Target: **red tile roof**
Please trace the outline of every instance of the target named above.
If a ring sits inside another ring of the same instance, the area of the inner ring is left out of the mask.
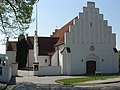
[[[59,29],[52,33],[54,34],[50,36],[52,37],[38,37],[38,41],[39,51],[39,55],[50,55],[54,54],[55,49],[54,45],[55,46],[59,45],[64,44],[64,33],[68,31],[69,30],[69,26],[72,25],[73,25],[73,24],[74,19],[78,19],[77,18],[79,17],[74,17],[76,18],[73,19],[61,28]],[[28,48],[32,50],[34,49],[34,38],[32,35],[30,38],[30,36],[27,38],[28,42]],[[7,51],[15,51],[16,49],[16,43],[18,42],[9,42],[8,46]]]
[[[73,25],[73,24],[74,19],[78,19],[77,18],[79,17],[74,17],[76,18],[73,19],[61,28],[57,30],[54,32],[53,31],[53,35],[50,36],[53,37],[60,37],[60,38],[56,45],[59,45],[64,44],[64,33],[68,31],[69,30],[69,26],[72,25]]]
[[[55,50],[55,47],[54,47],[57,42],[59,39],[58,37],[38,37],[38,41],[39,51],[39,55],[44,55],[53,54]],[[34,37],[29,37],[27,38],[28,42],[28,48],[30,49],[34,49]]]
[[[39,53],[39,55],[50,55],[54,54],[55,50],[55,47],[54,47],[57,42],[58,42],[59,38],[57,37],[38,37]]]
[[[16,51],[16,43],[18,42],[14,41],[10,41],[9,43],[8,41],[7,50],[8,51]]]
[[[54,47],[57,42],[58,42],[59,38],[57,37],[38,37],[38,44],[39,48],[38,52],[39,50],[39,55],[53,55],[55,51],[55,47]],[[28,42],[28,47],[30,51],[30,49],[33,50],[34,48],[34,37],[32,36],[27,38]],[[8,45],[7,51],[16,51],[16,43],[18,42],[14,42],[10,41]]]

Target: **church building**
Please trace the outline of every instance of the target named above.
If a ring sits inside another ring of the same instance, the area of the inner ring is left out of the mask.
[[[54,31],[50,37],[39,37],[36,31],[34,36],[28,36],[26,39],[28,43],[28,59],[26,67],[33,67],[34,69],[34,65],[38,65],[38,66],[37,70],[34,70],[34,75],[74,75],[89,74],[93,74],[96,72],[94,71],[99,71],[103,73],[118,73],[119,71],[119,67],[118,52],[116,48],[116,34],[112,32],[112,27],[108,25],[108,21],[104,19],[104,15],[99,13],[99,8],[96,8],[94,2],[87,2],[87,6],[83,8],[83,12],[80,12],[78,16],[77,16],[66,24],[61,28]],[[16,58],[16,42],[9,41],[9,45],[7,49],[7,53],[9,61],[9,63],[15,62]]]

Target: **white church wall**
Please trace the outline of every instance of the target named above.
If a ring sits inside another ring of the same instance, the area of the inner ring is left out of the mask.
[[[116,34],[114,34],[116,33],[112,34],[112,44],[113,46],[111,47],[116,47]]]
[[[117,56],[113,49],[115,46],[115,40],[112,39],[115,39],[115,36],[112,35],[112,30],[111,26],[108,26],[108,22],[107,20],[103,20],[103,14],[99,14],[99,10],[98,8],[94,8],[94,3],[88,3],[88,6],[83,8],[83,13],[79,13],[79,17],[78,21],[76,18],[74,25],[71,25],[69,28],[69,32],[66,32],[65,37],[65,41],[66,47],[70,47],[71,51],[71,74],[85,74],[86,72],[86,57],[90,55],[91,54],[95,54],[98,59],[96,59],[96,70],[100,70],[104,73],[111,73],[118,72],[118,61]],[[93,46],[94,48],[94,50],[91,50],[90,47]]]
[[[12,72],[12,77],[13,76],[17,76],[19,74],[17,73],[18,67],[18,63],[16,63],[16,51],[7,51],[6,54],[8,58],[8,64],[6,65],[12,66],[10,68],[13,68],[11,69],[13,70],[9,72],[11,73]],[[8,72],[9,70],[9,69],[8,67]],[[6,69],[5,68],[5,70],[6,70]]]
[[[27,63],[26,67],[33,67],[33,62],[35,62],[34,54],[34,50],[29,50],[28,54]]]
[[[61,52],[64,48],[65,46],[64,45],[60,45],[59,48],[59,65],[62,66],[63,66],[63,57],[61,53]]]
[[[59,66],[61,66],[61,74],[63,74],[63,56],[61,52],[64,48],[64,46],[62,45],[60,46],[59,47]]]
[[[7,51],[6,54],[8,58],[8,61],[9,65],[13,65],[11,64],[16,62],[16,51]]]
[[[52,66],[58,66],[59,63],[59,66],[63,66],[63,61],[62,60],[63,60],[63,57],[62,55],[61,52],[64,49],[64,45],[60,45],[60,46],[56,47],[56,50],[53,56],[52,56],[52,60],[51,60],[52,61]],[[58,63],[58,61],[60,62]],[[58,58],[59,58],[59,61]],[[58,50],[59,50],[59,51]],[[59,53],[58,53],[59,52]]]
[[[67,71],[66,70],[67,75],[71,75],[71,63],[72,65],[71,60],[71,53],[67,53],[66,59],[67,57],[66,62],[66,69]]]
[[[18,76],[18,63],[12,63],[12,67],[11,65],[12,69],[12,76]]]
[[[98,56],[99,59],[95,59],[96,63],[96,71],[101,71],[103,73],[117,73],[119,69],[118,64],[118,57],[116,53],[111,49],[110,51],[108,47],[108,49],[102,48],[95,46],[96,48],[96,50],[91,52],[89,49],[90,48],[85,48],[89,46],[82,46],[81,48],[77,45],[73,45],[75,46],[74,49],[71,49],[71,56],[70,55],[69,58],[71,57],[71,61],[72,59],[71,64],[71,68],[69,66],[69,69],[71,69],[71,74],[73,75],[80,74],[85,74],[86,72],[86,63],[88,59],[85,58],[91,54],[96,54],[94,55]],[[79,47],[80,49],[77,48]],[[67,60],[66,58],[65,60]],[[88,52],[85,52],[86,51]],[[68,62],[67,63],[68,65]]]
[[[67,74],[66,65],[67,64],[66,61],[67,60],[66,55],[66,50],[65,50],[61,53],[62,55],[62,60],[63,58],[62,63],[61,70],[61,74],[66,75]]]
[[[58,52],[56,50],[55,52],[51,59],[51,65],[54,66],[58,66]]]
[[[101,62],[101,71],[104,73],[117,73],[119,71],[119,67],[118,62],[119,64],[118,55],[118,54],[114,52],[113,48],[110,49],[110,45],[109,47],[108,45],[109,48],[105,47],[102,49],[103,50],[102,53],[99,53],[99,57],[101,54],[101,60],[100,58]],[[100,51],[101,51],[101,50],[100,50]]]
[[[86,49],[85,46],[81,47],[81,48],[77,45],[76,44],[73,48],[75,49],[71,49],[72,54],[71,52],[72,58],[71,57],[72,60],[71,65],[72,71],[71,69],[71,73],[76,75],[77,74],[85,74],[86,72],[86,63],[85,59],[88,54],[89,53],[84,51],[87,51],[87,47]]]
[[[34,75],[39,75],[37,76],[44,75],[61,75],[61,67],[59,66],[39,66],[39,67],[38,71],[34,71]]]
[[[40,66],[49,66],[50,64],[50,56],[38,56],[39,67]]]
[[[60,72],[64,75],[71,75],[71,53],[67,53],[67,51],[65,49],[62,53],[63,57],[63,61],[62,72]]]

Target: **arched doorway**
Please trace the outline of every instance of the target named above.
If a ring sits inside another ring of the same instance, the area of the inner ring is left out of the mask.
[[[89,74],[94,74],[96,70],[96,61],[89,60],[91,61],[87,61],[86,64],[86,73]]]

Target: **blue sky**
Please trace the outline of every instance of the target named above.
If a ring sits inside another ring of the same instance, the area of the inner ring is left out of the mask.
[[[88,0],[45,0],[39,0],[38,7],[38,34],[41,36],[49,36],[53,32],[56,27],[59,28],[66,24],[68,22],[76,16],[77,16],[79,12],[82,12],[83,6],[86,6]],[[117,42],[117,47],[120,51],[120,22],[119,24],[120,20],[120,0],[89,0],[90,1],[95,2],[96,6],[96,7],[100,9],[100,13],[104,15],[104,19],[108,20],[108,25],[112,26],[112,32],[117,34],[117,38],[116,36]],[[30,27],[27,31],[28,34],[30,35],[34,35],[35,27],[35,22],[33,22]],[[34,8],[33,14],[33,18],[35,18],[35,10]],[[0,47],[0,53],[3,53],[3,51]],[[35,6],[34,7],[35,9]]]

